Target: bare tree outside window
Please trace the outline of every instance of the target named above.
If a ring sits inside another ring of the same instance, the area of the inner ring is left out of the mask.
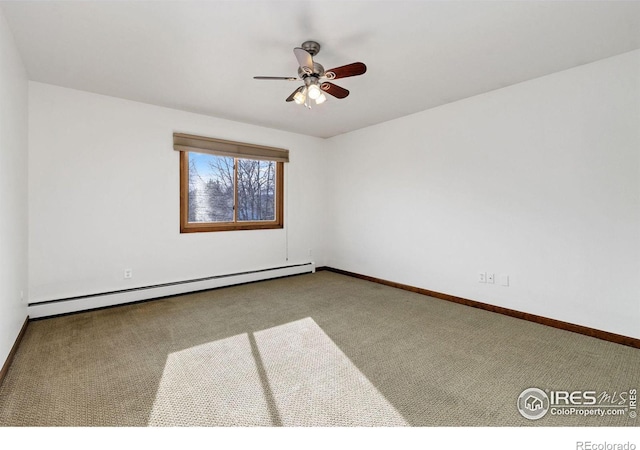
[[[223,157],[211,155],[207,155],[208,163],[208,178],[206,186],[206,191],[205,200],[208,210],[208,217],[203,221],[210,222],[232,222],[234,217],[233,211],[234,207],[234,159],[229,157]]]
[[[266,161],[238,159],[238,221],[271,221],[275,219],[275,163],[272,161]]]
[[[198,187],[198,177],[197,170],[195,166],[195,162],[191,159],[189,168],[188,187],[188,222],[197,222],[198,203],[197,205]]]
[[[188,219],[190,223],[224,222],[245,221],[249,222],[264,221],[274,221],[276,217],[276,162],[270,161],[243,159],[190,152],[189,157],[188,182]],[[234,219],[234,207],[238,209]],[[235,183],[237,179],[237,196]]]

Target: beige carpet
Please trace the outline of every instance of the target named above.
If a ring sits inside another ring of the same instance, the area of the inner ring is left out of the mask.
[[[239,424],[254,426],[398,426],[407,425],[400,415],[341,351],[312,319],[307,318],[254,333],[246,333],[188,349],[169,355],[148,422],[155,426],[231,426]]]
[[[516,409],[517,398],[525,388],[535,387],[545,390],[590,390],[612,394],[640,388],[640,350],[491,313],[328,272],[297,276],[32,322],[0,391],[0,426],[528,426],[637,426],[640,422],[626,415],[593,417],[547,415],[538,421],[525,420]]]

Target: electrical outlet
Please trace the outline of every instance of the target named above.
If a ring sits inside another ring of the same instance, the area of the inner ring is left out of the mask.
[[[123,275],[124,279],[131,279],[133,275],[132,273],[132,269],[124,269],[124,271]]]
[[[487,276],[486,281],[487,279],[487,283],[494,284],[495,282],[495,274],[493,273],[488,273]]]
[[[501,274],[500,277],[500,285],[503,286],[508,287],[509,285],[509,275],[505,274]]]
[[[481,283],[486,283],[486,273],[484,272],[479,272],[478,275],[478,282]]]

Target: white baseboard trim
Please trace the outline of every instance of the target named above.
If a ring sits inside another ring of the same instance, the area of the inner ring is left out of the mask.
[[[116,291],[93,294],[68,298],[57,299],[28,304],[28,314],[31,319],[40,318],[118,305],[145,300],[170,296],[246,283],[306,273],[315,273],[315,263],[311,262],[232,274],[228,274],[156,285]]]

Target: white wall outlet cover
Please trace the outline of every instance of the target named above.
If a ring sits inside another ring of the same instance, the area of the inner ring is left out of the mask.
[[[500,277],[500,285],[503,286],[509,286],[509,275],[503,274],[501,274]]]
[[[484,272],[479,272],[478,275],[478,282],[482,283],[486,283],[486,273]]]

